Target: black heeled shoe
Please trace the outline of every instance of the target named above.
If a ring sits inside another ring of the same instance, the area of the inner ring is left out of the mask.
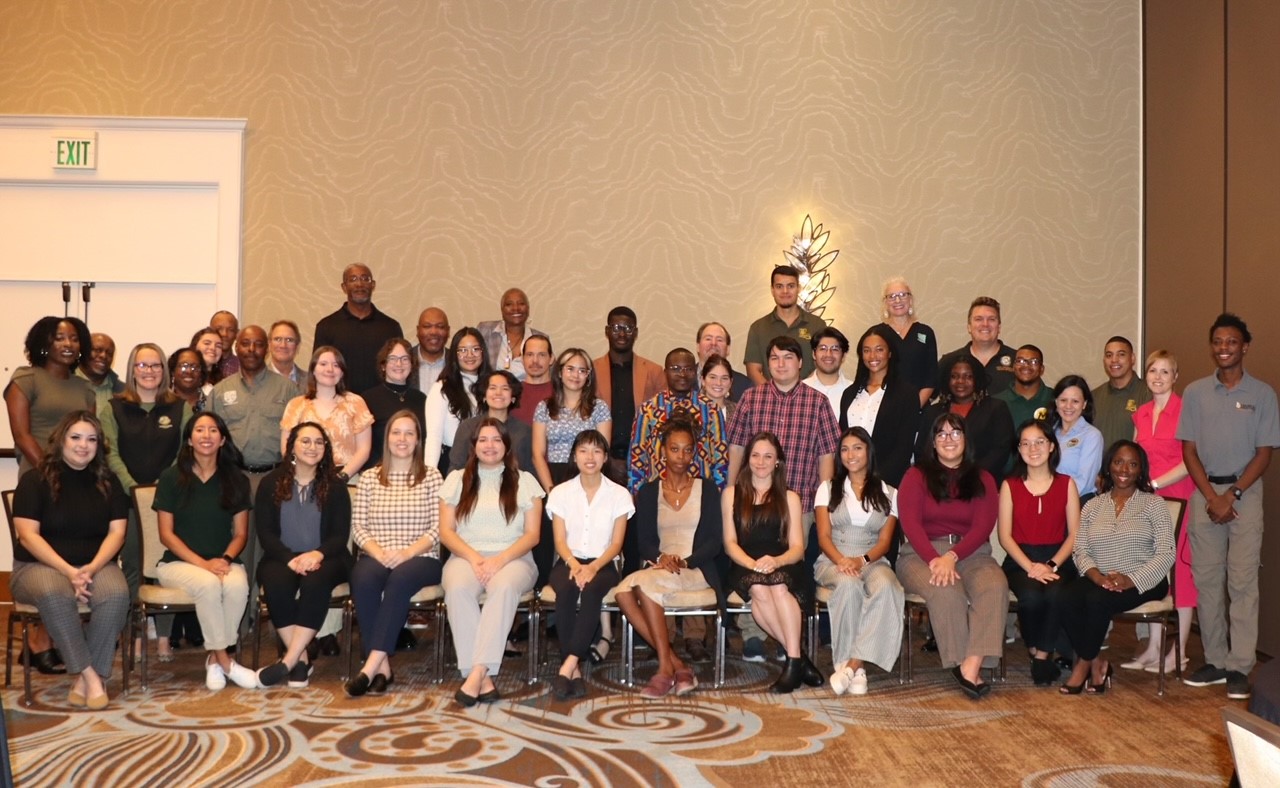
[[[801,685],[804,679],[804,660],[798,657],[794,658],[788,657],[782,672],[780,676],[771,687],[771,692],[777,694],[790,694]]]
[[[1099,683],[1095,684],[1086,682],[1085,694],[1096,695],[1101,695],[1111,688],[1113,677],[1113,666],[1109,662],[1103,680]]]
[[[825,679],[820,671],[803,652],[801,656],[803,670],[801,682],[808,687],[819,687],[824,685]]]
[[[62,675],[67,673],[66,667],[62,664],[54,649],[50,648],[40,652],[28,651],[27,655],[30,660],[30,665],[43,675]]]

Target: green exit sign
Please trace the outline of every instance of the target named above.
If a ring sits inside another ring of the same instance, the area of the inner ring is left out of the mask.
[[[56,134],[53,139],[54,169],[96,169],[98,141],[96,132],[87,132],[74,134],[62,133]]]

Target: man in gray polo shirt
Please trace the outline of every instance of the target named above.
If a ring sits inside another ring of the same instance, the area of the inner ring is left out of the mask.
[[[256,496],[259,481],[281,461],[280,421],[288,401],[302,393],[288,377],[268,372],[265,362],[268,342],[266,333],[260,326],[250,325],[240,331],[236,341],[236,354],[239,360],[239,371],[216,384],[208,399],[211,410],[225,420],[234,442],[243,455],[242,469],[250,480],[251,496]],[[250,537],[242,554],[251,589],[250,600],[255,599],[257,561],[260,553],[254,522],[254,512],[250,511]],[[251,604],[246,612],[246,622],[256,613],[256,608]]]
[[[1186,389],[1176,437],[1183,441],[1183,457],[1196,490],[1189,504],[1189,541],[1192,552],[1192,569],[1199,596],[1198,605],[1205,664],[1183,681],[1195,687],[1226,683],[1228,698],[1243,699],[1250,696],[1248,676],[1255,664],[1258,621],[1258,574],[1263,532],[1263,475],[1280,440],[1280,418],[1274,389],[1246,373],[1243,362],[1252,338],[1243,319],[1226,312],[1216,319],[1210,333],[1212,358],[1217,368],[1216,374],[1191,383]]]

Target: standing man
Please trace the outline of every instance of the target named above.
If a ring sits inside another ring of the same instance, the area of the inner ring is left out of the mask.
[[[531,426],[534,412],[538,404],[548,398],[553,392],[550,370],[554,351],[549,337],[542,335],[534,335],[525,340],[522,361],[526,376],[522,388],[518,403],[510,411],[510,415]]]
[[[766,367],[768,343],[775,337],[786,335],[796,339],[801,348],[800,378],[806,377],[813,372],[814,366],[810,344],[812,337],[826,327],[826,323],[820,318],[800,308],[798,302],[800,287],[797,269],[787,265],[779,265],[773,269],[770,277],[771,293],[775,303],[775,308],[752,324],[749,329],[744,360],[747,375],[754,384],[764,383],[768,377]]]
[[[269,335],[269,348],[270,358],[267,365],[268,371],[284,376],[300,389],[305,386],[307,372],[295,363],[300,341],[300,332],[296,323],[291,320],[279,320],[272,324]]]
[[[1188,538],[1192,553],[1192,571],[1199,594],[1198,610],[1206,663],[1183,681],[1195,687],[1226,683],[1227,698],[1242,699],[1250,697],[1249,673],[1255,665],[1258,616],[1258,574],[1263,532],[1263,475],[1280,440],[1280,421],[1274,389],[1245,372],[1244,362],[1252,337],[1243,319],[1225,312],[1214,321],[1209,335],[1216,374],[1192,382],[1185,390],[1177,437],[1183,441],[1183,457],[1196,489],[1189,504]]]
[[[92,333],[91,338],[91,349],[89,354],[75,371],[76,375],[88,381],[94,391],[94,395],[99,407],[113,396],[123,391],[125,386],[112,368],[116,348],[113,339],[104,333]]]
[[[852,381],[843,375],[842,365],[850,347],[849,340],[838,329],[829,326],[824,328],[812,337],[810,344],[813,354],[815,369],[812,375],[805,378],[802,382],[825,396],[831,404],[832,410],[838,421],[841,398],[845,390],[852,385]]]
[[[968,352],[986,368],[989,395],[995,395],[1009,388],[1015,381],[1013,363],[1016,351],[1000,339],[1001,318],[1000,305],[995,298],[980,296],[973,300],[969,309],[967,327],[971,339],[970,343],[943,356],[938,365],[938,369],[949,369],[955,357]],[[947,391],[947,381],[939,381],[940,390]]]
[[[252,502],[262,478],[281,461],[280,421],[289,400],[301,393],[287,377],[269,372],[266,368],[267,334],[260,326],[249,325],[240,332],[235,345],[240,364],[238,372],[215,385],[208,399],[209,407],[226,422],[231,437],[243,455],[241,468],[249,479]],[[249,537],[242,555],[250,585],[250,600],[255,598],[257,564],[260,553],[255,524],[255,513],[250,511]],[[250,605],[242,629],[256,616],[256,607]]]
[[[527,295],[520,288],[511,288],[502,294],[500,302],[501,320],[479,322],[477,329],[484,339],[484,345],[493,369],[509,371],[522,381],[526,378],[522,360],[524,343],[530,336],[546,336],[542,332],[527,325],[530,309]]]
[[[233,375],[239,369],[239,363],[235,351],[239,330],[237,317],[231,312],[221,309],[210,318],[209,326],[215,329],[222,341],[224,353],[219,363],[219,367],[223,378]]]
[[[722,324],[715,322],[701,324],[695,337],[700,373],[709,356],[716,354],[729,361],[731,340],[729,332]],[[743,393],[754,385],[749,377],[736,369],[732,375],[731,389],[729,399],[734,402],[739,401]],[[700,388],[701,374],[694,386]]]
[[[1004,401],[1009,409],[1015,430],[1026,421],[1032,419],[1043,421],[1047,418],[1054,404],[1051,388],[1045,385],[1042,378],[1045,370],[1042,351],[1036,345],[1026,344],[1019,347],[1015,354],[1013,366],[1014,382],[1010,387],[996,394],[995,397]]]
[[[1152,399],[1152,394],[1140,377],[1134,371],[1134,352],[1131,342],[1123,336],[1112,336],[1104,346],[1104,368],[1108,381],[1093,389],[1094,409],[1093,425],[1103,434],[1104,446],[1110,447],[1117,440],[1133,438],[1134,432],[1133,415],[1139,407]]]
[[[617,306],[608,313],[605,329],[605,336],[609,344],[608,353],[594,360],[593,367],[596,378],[596,395],[609,405],[612,415],[612,432],[610,440],[609,478],[617,483],[626,485],[630,437],[638,406],[657,394],[666,385],[663,370],[659,365],[634,353],[634,344],[639,335],[636,314],[627,306]]]
[[[443,370],[445,357],[445,350],[451,334],[448,316],[438,307],[429,307],[420,314],[416,329],[417,333],[418,343],[413,350],[418,362],[418,388],[424,394],[428,394]]]
[[[694,389],[697,372],[696,360],[692,352],[684,348],[677,348],[668,353],[665,360],[666,389],[643,403],[636,417],[630,443],[627,488],[633,495],[649,480],[660,477],[666,468],[661,449],[661,429],[674,415],[681,414],[695,426],[698,436],[695,456],[691,469],[695,476],[713,482],[718,492],[723,490],[727,481],[728,447],[725,441],[724,424],[719,410],[711,400]]]
[[[314,347],[333,346],[343,354],[347,369],[345,379],[346,387],[355,393],[362,394],[380,383],[376,360],[377,353],[388,339],[402,337],[403,333],[398,321],[380,312],[372,302],[376,282],[369,267],[361,263],[353,263],[344,269],[341,286],[347,300],[338,310],[322,319],[316,326]]]

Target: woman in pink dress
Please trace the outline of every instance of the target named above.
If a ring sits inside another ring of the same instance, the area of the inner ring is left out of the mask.
[[[1153,487],[1161,496],[1189,501],[1195,488],[1183,461],[1181,441],[1175,438],[1183,400],[1172,390],[1179,374],[1176,356],[1165,350],[1156,350],[1147,357],[1145,379],[1154,399],[1139,407],[1133,416],[1135,427],[1135,441],[1147,452],[1150,462]],[[1174,601],[1177,609],[1183,668],[1187,663],[1187,645],[1197,593],[1191,570],[1191,556],[1187,533],[1187,512],[1185,508],[1177,541],[1174,569]],[[1161,624],[1153,624],[1146,649],[1132,661],[1122,664],[1123,668],[1159,672]],[[1173,648],[1164,658],[1167,672],[1175,669]]]

